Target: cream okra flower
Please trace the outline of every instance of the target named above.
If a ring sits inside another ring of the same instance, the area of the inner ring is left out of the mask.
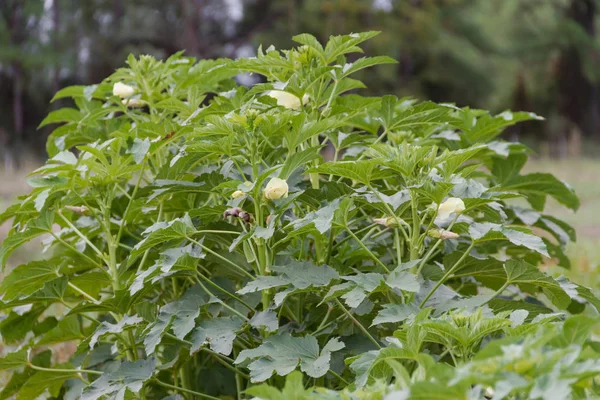
[[[441,220],[448,220],[451,214],[459,214],[465,210],[465,205],[462,199],[453,197],[451,197],[442,203],[438,208],[438,212],[437,217]]]
[[[296,109],[300,108],[308,102],[309,98],[308,94],[304,94],[301,101],[296,95],[280,90],[272,90],[267,94],[271,97],[277,100],[277,104],[286,108],[291,109]]]
[[[125,84],[121,82],[116,82],[113,87],[113,95],[118,96],[122,98],[126,98],[131,96],[135,94],[136,91],[135,88],[129,85]]]
[[[267,199],[274,200],[287,197],[289,188],[287,183],[285,180],[278,178],[272,178],[268,183],[266,187],[263,192],[263,196]]]

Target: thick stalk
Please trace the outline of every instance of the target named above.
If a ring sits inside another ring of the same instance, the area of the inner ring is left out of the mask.
[[[268,275],[267,256],[267,252],[264,238],[259,238],[256,240],[257,246],[257,256],[259,274],[262,276]],[[258,226],[263,227],[264,223],[262,213],[262,199],[260,187],[256,187],[254,190],[254,202],[256,222]],[[255,182],[258,180],[259,174],[259,160],[255,159],[258,152],[258,144],[255,139],[255,151],[253,151],[252,164],[253,174],[253,178]],[[261,291],[261,295],[263,310],[267,310],[270,304],[270,294],[268,290]]]

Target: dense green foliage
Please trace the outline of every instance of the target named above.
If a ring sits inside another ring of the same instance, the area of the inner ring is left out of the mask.
[[[591,334],[600,320],[581,312],[600,308],[600,301],[586,288],[561,277],[556,279],[537,269],[544,257],[553,257],[566,269],[570,265],[562,250],[576,236],[571,226],[543,212],[548,196],[575,211],[580,203],[570,187],[549,174],[521,174],[529,152],[525,146],[496,139],[503,129],[522,121],[542,119],[532,113],[506,111],[496,116],[485,111],[390,96],[364,97],[355,93],[364,85],[350,75],[367,67],[395,62],[387,57],[364,57],[348,64],[345,55],[362,51],[358,46],[376,32],[331,37],[325,47],[307,33],[294,38],[301,46],[291,50],[260,49],[256,58],[197,60],[177,54],[162,62],[148,56],[129,57],[128,64],[97,85],[67,87],[54,98],[73,98],[76,107],[53,110],[41,125],[62,123],[48,139],[49,161],[31,175],[32,190],[0,216],[0,222],[13,217],[13,228],[0,249],[2,265],[20,245],[42,235],[47,257],[13,269],[0,285],[6,317],[0,323],[3,341],[16,349],[0,360],[0,370],[15,370],[0,398],[32,399],[47,389],[54,398],[160,399],[177,393],[190,399],[228,397],[269,399],[380,399],[584,398],[599,394],[600,345]],[[74,340],[79,345],[68,363],[54,364],[47,346]],[[249,88],[237,85],[233,78],[244,72],[262,75],[267,80]],[[332,149],[333,157],[324,157],[324,148]]]

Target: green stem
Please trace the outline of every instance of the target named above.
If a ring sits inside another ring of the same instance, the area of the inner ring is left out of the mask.
[[[71,282],[67,282],[68,286],[95,304],[100,304],[100,302],[90,295],[72,283]]]
[[[115,241],[115,242],[119,244],[122,234],[126,221],[128,215],[140,185],[143,177],[146,164],[146,160],[145,157],[142,163],[141,169],[139,173],[139,177],[137,181],[126,208],[123,214],[121,222]]]
[[[57,213],[59,216],[69,227],[71,229],[83,240],[104,260],[104,256],[100,250],[80,231],[66,218],[64,216],[60,210]]]
[[[368,338],[371,342],[375,344],[378,349],[379,349],[383,348],[381,346],[373,337],[361,323],[350,313],[340,301],[336,298],[335,301],[342,310],[353,322]]]
[[[138,360],[138,351],[137,346],[132,330],[130,330],[132,329],[128,330],[128,336],[130,344],[132,348],[133,358],[134,360]]]
[[[48,233],[56,240],[74,252],[80,254],[90,262],[98,268],[105,272],[107,272],[102,268],[102,264],[100,264],[84,253],[79,251],[73,246],[58,236],[57,236],[54,232],[50,231]]]
[[[51,372],[62,373],[86,373],[92,375],[101,375],[104,373],[101,371],[90,370],[80,369],[62,369],[48,368],[37,366],[31,363],[28,363],[28,366],[34,370]]]
[[[250,306],[250,305],[240,298],[232,293],[216,284],[211,280],[198,271],[196,271],[199,277],[209,285],[217,290],[218,290],[241,304],[248,309],[252,311],[255,309]]]
[[[237,400],[242,400],[242,394],[243,390],[242,383],[242,376],[236,373],[235,376],[236,388]],[[234,350],[234,356],[237,356],[237,352],[238,351]]]
[[[137,273],[139,274],[143,267],[151,249],[150,248],[145,251],[139,264],[137,269]],[[162,220],[163,211],[164,207],[164,203],[161,199],[160,203],[158,215],[156,220],[156,224]]]
[[[374,255],[371,251],[350,229],[347,229],[347,231],[358,243],[370,256],[376,263],[380,266],[388,273],[390,273],[390,270],[380,261],[378,257]]]
[[[317,329],[317,331],[320,331],[327,322],[332,310],[334,308],[328,305],[328,308],[325,316],[319,325]]]
[[[237,374],[247,379],[251,378],[246,374],[230,364],[234,364],[234,360],[228,357],[207,348],[201,348],[201,350],[206,352],[210,354],[217,361],[228,369]],[[165,336],[171,339],[191,347],[194,346],[192,342],[186,340],[180,339],[173,335],[166,332]]]
[[[504,292],[508,286],[512,283],[511,281],[507,280],[497,291],[493,293],[491,298],[490,300],[495,298]]]
[[[350,385],[351,384],[334,371],[330,369],[328,372],[338,379],[346,385]]]
[[[242,267],[222,256],[211,249],[205,246],[199,242],[191,238],[187,237],[188,240],[200,247],[205,251],[209,253],[232,266],[239,270],[242,273],[254,281],[256,278]]]
[[[425,264],[430,258],[437,248],[443,241],[440,237],[426,254],[419,264],[416,270],[416,274],[418,277],[420,273]],[[456,220],[458,216],[451,222],[447,229],[450,230],[456,221]]]
[[[473,242],[454,265],[452,266],[436,284],[421,303],[419,307],[422,308],[425,304],[435,292],[451,275],[460,265],[469,254],[473,248],[476,242]]]
[[[399,229],[397,227],[394,231],[394,242],[396,250],[397,264],[399,267],[402,263],[402,249],[401,245]]]
[[[233,308],[221,300],[220,304],[247,322],[249,321],[249,319],[238,311]],[[197,282],[208,295],[216,298],[216,296],[198,280],[197,281]]]
[[[154,382],[163,387],[180,392],[194,395],[204,399],[215,400],[221,400],[220,398],[214,397],[203,393],[197,392],[192,390],[179,387],[163,382],[157,379],[154,379]]]
[[[311,333],[316,336],[316,335],[327,328],[331,325],[337,322],[338,322],[346,317],[345,314],[342,314],[335,319],[322,326],[318,327],[318,329]]]
[[[416,260],[419,255],[419,245],[418,245],[420,237],[420,222],[418,216],[418,208],[417,210],[418,205],[415,197],[413,193],[411,193],[411,204],[413,224],[412,231],[412,236],[410,244],[411,249],[410,250],[410,260]]]
[[[373,223],[369,225],[356,231],[355,234],[357,235],[369,230],[378,225],[379,224]],[[338,241],[334,246],[335,247],[337,247],[345,242],[350,239],[351,239],[351,236],[348,236]],[[348,224],[348,228],[351,225],[353,224]]]

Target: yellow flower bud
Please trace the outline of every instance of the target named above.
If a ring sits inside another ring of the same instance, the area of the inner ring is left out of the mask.
[[[373,221],[374,222],[380,225],[382,225],[389,228],[395,228],[399,226],[397,221],[396,218],[392,217],[389,217],[385,218],[374,218]]]
[[[240,190],[235,190],[231,195],[231,197],[235,199],[245,196],[245,194],[244,192]]]
[[[460,237],[460,235],[456,233],[449,231],[441,229],[432,229],[427,232],[427,235],[433,238],[438,238],[443,240],[450,239],[456,239]]]
[[[309,97],[306,93],[302,98],[302,100],[295,95],[281,90],[272,90],[268,92],[269,96],[277,100],[277,105],[282,106],[289,109],[297,109],[301,107],[309,101]]]
[[[72,206],[68,205],[64,207],[65,209],[74,213],[80,215],[86,216],[90,214],[88,207],[84,206]]]
[[[263,196],[267,199],[274,200],[287,197],[289,188],[287,183],[285,180],[278,178],[272,178],[268,183],[266,187],[263,192]]]
[[[437,217],[442,220],[445,220],[449,219],[450,215],[454,213],[459,214],[465,210],[465,205],[462,199],[458,198],[451,197],[441,204],[438,209],[438,213]]]
[[[135,88],[129,85],[125,84],[121,82],[116,82],[113,87],[113,95],[123,98],[129,97],[135,94]]]

